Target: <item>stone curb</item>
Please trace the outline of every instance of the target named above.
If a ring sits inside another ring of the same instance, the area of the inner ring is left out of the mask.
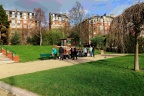
[[[28,90],[21,89],[17,87],[12,86],[1,81],[0,82],[0,93],[1,91],[0,95],[3,94],[5,94],[5,96],[39,96],[37,94],[30,92],[26,91]]]

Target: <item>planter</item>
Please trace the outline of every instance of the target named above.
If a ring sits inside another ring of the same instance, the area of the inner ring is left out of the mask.
[[[13,58],[14,62],[19,62],[19,56],[14,56]]]
[[[2,54],[5,55],[6,55],[6,50],[2,49]]]
[[[104,50],[100,50],[100,53],[103,54],[104,54]]]
[[[11,59],[12,59],[12,52],[8,52],[10,53],[7,53],[7,57]]]

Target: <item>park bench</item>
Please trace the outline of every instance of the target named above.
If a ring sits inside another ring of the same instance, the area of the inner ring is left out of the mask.
[[[53,58],[52,54],[40,54],[40,59],[42,60],[49,59]]]

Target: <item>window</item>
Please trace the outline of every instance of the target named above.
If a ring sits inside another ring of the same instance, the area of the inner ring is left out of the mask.
[[[59,21],[61,21],[61,17],[59,17]]]
[[[53,21],[55,21],[55,18],[53,18]]]
[[[15,23],[12,23],[12,28],[15,28]]]
[[[17,18],[20,19],[20,15],[17,15]]]
[[[20,20],[18,20],[17,23],[18,26],[20,26]]]
[[[15,14],[15,12],[12,12],[12,14]]]
[[[15,15],[12,14],[12,18],[15,18]]]
[[[26,13],[23,13],[23,15],[26,15]]]
[[[18,20],[17,23],[20,23],[20,20]]]
[[[32,13],[29,13],[30,16],[32,16]]]
[[[93,20],[91,20],[91,23],[93,23]]]
[[[32,19],[32,16],[30,14],[29,18]]]
[[[26,19],[26,16],[24,16],[24,19]]]
[[[15,24],[15,20],[12,20],[12,24]]]
[[[25,20],[22,22],[27,23],[27,21]]]

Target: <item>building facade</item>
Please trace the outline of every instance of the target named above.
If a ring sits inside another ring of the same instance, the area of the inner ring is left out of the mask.
[[[53,29],[62,28],[69,28],[70,27],[70,23],[68,18],[65,12],[64,14],[61,13],[49,13],[49,29]]]
[[[25,11],[11,10],[5,10],[7,15],[8,15],[8,20],[9,20],[11,21],[9,31],[9,38],[11,38],[14,33],[17,32],[20,34],[21,38],[22,45],[23,44],[25,44],[27,40],[28,39],[26,38],[31,36],[31,32],[34,30],[36,22],[35,24],[34,15],[34,13]]]
[[[85,19],[81,24],[83,34],[84,38],[88,38],[85,40],[85,42],[90,43],[90,39],[95,37],[96,36],[101,35],[105,35],[109,33],[109,31],[110,25],[114,17],[114,15],[112,14],[109,16],[105,14],[106,15],[101,16],[95,15],[97,16],[92,15],[92,17]]]

